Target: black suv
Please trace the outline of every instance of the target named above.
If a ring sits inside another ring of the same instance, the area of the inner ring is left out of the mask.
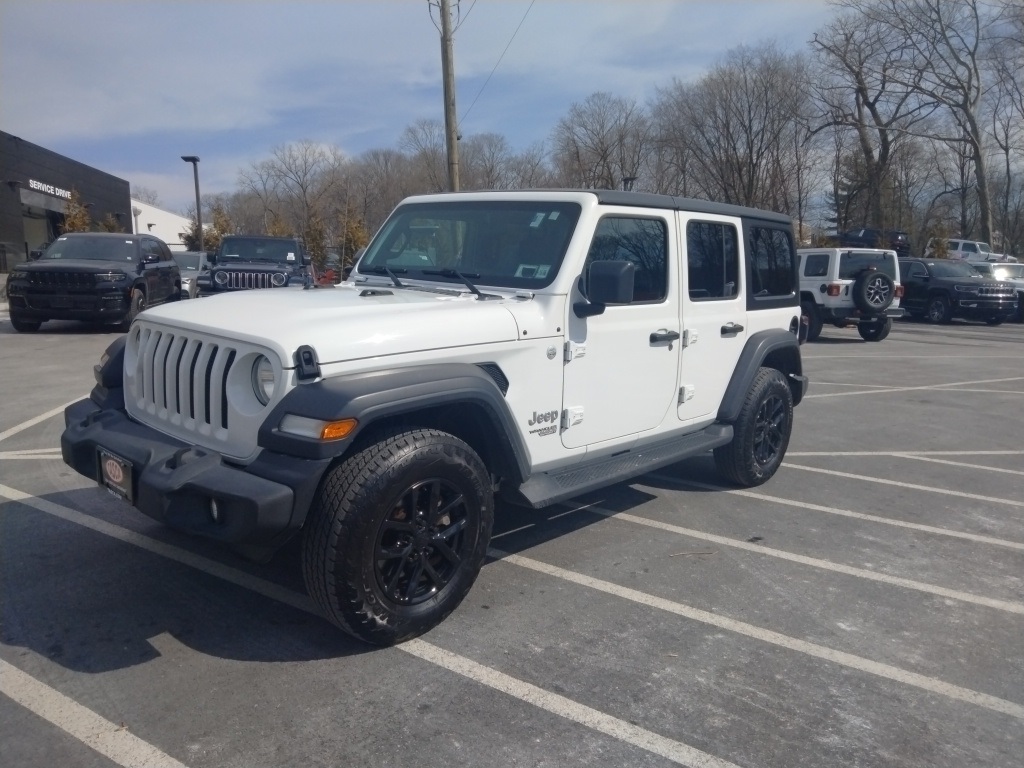
[[[254,235],[225,236],[212,259],[213,263],[208,279],[199,280],[200,293],[205,295],[245,289],[272,288],[310,284],[311,280],[308,256],[297,239]]]
[[[911,253],[911,246],[908,234],[901,230],[887,230],[860,228],[838,234],[838,245],[846,247],[852,247],[894,250],[901,257],[909,257]]]
[[[991,325],[998,325],[1016,312],[1018,301],[1013,283],[995,280],[982,275],[967,262],[938,259],[901,259],[899,263],[901,279],[904,289],[903,307],[911,317],[928,319],[933,322],[942,323],[948,322],[954,317],[982,320]]]
[[[180,271],[164,241],[152,236],[117,233],[69,233],[59,237],[34,261],[16,265],[9,274],[7,287],[10,318],[13,327],[20,332],[37,331],[42,323],[52,319],[107,323],[118,322],[125,331],[137,315],[148,306],[179,299],[181,287]]]

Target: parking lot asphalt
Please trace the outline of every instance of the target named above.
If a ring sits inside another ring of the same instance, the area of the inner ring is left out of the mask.
[[[70,323],[49,323],[37,334],[16,334],[0,308],[0,738],[5,766],[533,766],[1018,766],[1024,750],[1024,452],[1024,325],[898,323],[883,343],[864,343],[853,329],[826,328],[820,340],[802,347],[810,394],[796,410],[796,427],[785,464],[773,480],[754,490],[735,489],[718,479],[709,458],[694,459],[541,512],[500,507],[490,558],[465,602],[448,620],[420,639],[390,650],[362,647],[316,616],[302,587],[296,546],[260,567],[206,542],[163,529],[69,470],[60,460],[61,408],[89,392],[92,366],[115,334]]]

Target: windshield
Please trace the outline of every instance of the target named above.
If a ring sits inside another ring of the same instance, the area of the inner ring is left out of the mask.
[[[898,280],[896,259],[893,253],[844,252],[840,254],[839,279],[856,279],[861,272],[866,269],[875,269],[886,274],[894,281]]]
[[[188,270],[195,271],[199,269],[201,255],[198,253],[172,253],[173,258],[181,270]]]
[[[134,262],[136,258],[136,243],[129,239],[123,239],[103,237],[74,237],[62,236],[52,243],[42,255],[39,260],[66,260],[73,259]]]
[[[1002,280],[1009,279],[1024,279],[1024,264],[999,264],[992,267],[992,275],[998,279]]]
[[[581,211],[577,203],[534,201],[450,201],[400,206],[387,221],[358,264],[357,271],[362,274],[384,273],[385,269],[410,277],[433,280],[462,282],[451,273],[439,275],[440,270],[456,270],[473,282],[500,287],[535,289],[549,285],[558,271]]]
[[[979,252],[984,253],[992,253],[991,248],[988,243],[978,242],[976,244]]]
[[[231,261],[262,262],[295,264],[301,262],[301,254],[295,241],[256,237],[248,238],[231,237],[223,239],[218,260]]]
[[[980,273],[973,268],[969,263],[956,261],[933,261],[927,262],[930,273],[938,277],[966,277],[981,278]]]

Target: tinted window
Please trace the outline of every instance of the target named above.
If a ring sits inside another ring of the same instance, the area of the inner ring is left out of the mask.
[[[805,256],[805,262],[803,275],[807,277],[826,277],[828,273],[829,259],[829,254],[825,253],[809,254]]]
[[[182,270],[188,270],[195,271],[199,269],[200,263],[200,254],[193,252],[178,252],[172,254],[174,260]]]
[[[295,264],[301,263],[301,254],[297,242],[293,240],[280,240],[257,237],[232,237],[223,239],[218,258],[226,262],[239,261]]]
[[[52,243],[41,257],[42,260],[60,260],[77,259],[122,261],[133,262],[136,257],[136,245],[133,240],[116,238],[100,237],[82,237],[62,236]]]
[[[750,241],[751,251],[749,256],[750,276],[750,291],[753,297],[775,297],[795,295],[795,279],[797,271],[791,234],[784,230],[754,225],[750,229]]]
[[[585,272],[593,261],[631,261],[635,266],[633,302],[663,301],[667,294],[667,228],[664,220],[609,216],[603,219],[598,224],[586,261]]]
[[[964,242],[962,248],[963,252],[972,253],[976,253],[978,249],[975,243],[969,242]]]
[[[729,224],[706,222],[689,222],[687,226],[688,297],[695,301],[732,298],[737,295],[739,267],[738,239],[735,227]]]
[[[929,271],[932,275],[940,277],[972,277],[976,278],[980,276],[978,272],[973,269],[970,264],[964,261],[931,261],[926,263]]]
[[[400,274],[437,281],[461,282],[457,277],[433,274],[444,269],[454,269],[482,284],[519,288],[541,288],[551,283],[560,267],[580,213],[580,206],[574,203],[530,201],[447,201],[400,206],[385,223],[359,262],[357,272],[372,273],[375,268],[401,270]]]
[[[893,281],[897,279],[896,261],[892,257],[881,254],[851,253],[840,253],[839,279],[856,279],[859,274],[866,269],[873,269],[886,273]]]

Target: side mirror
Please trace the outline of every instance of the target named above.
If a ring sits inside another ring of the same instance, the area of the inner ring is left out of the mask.
[[[210,266],[217,263],[216,256],[216,252],[206,252],[207,262]]]
[[[588,302],[576,302],[573,306],[574,312],[579,318],[603,314],[607,304],[630,304],[634,293],[635,265],[628,261],[596,261],[590,267],[587,278],[587,294]]]
[[[307,266],[311,264],[311,259],[310,255],[306,252],[302,252],[301,257],[301,261],[304,266]]]
[[[152,264],[160,262],[160,256],[157,254],[150,253],[144,255],[142,260],[143,264]]]
[[[29,254],[29,260],[38,260],[43,255],[43,250],[32,250]]]

